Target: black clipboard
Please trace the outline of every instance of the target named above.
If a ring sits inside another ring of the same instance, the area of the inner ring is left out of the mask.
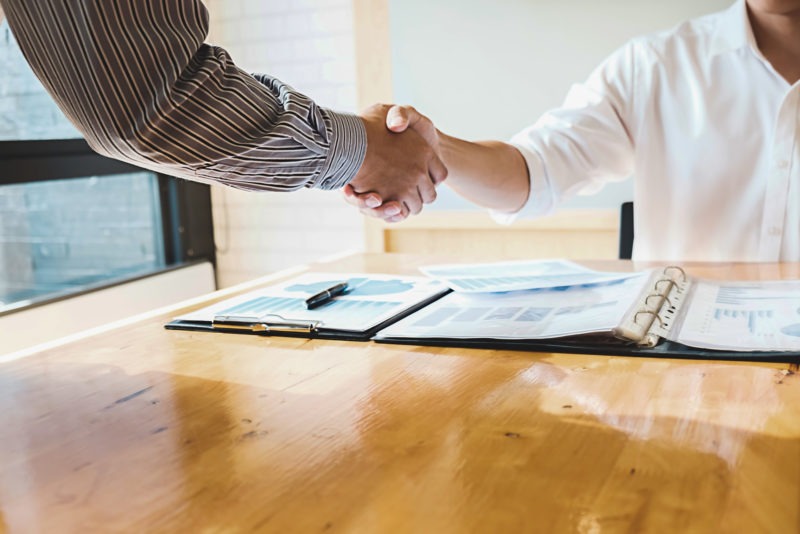
[[[304,273],[291,279],[229,299],[173,320],[163,326],[167,329],[272,336],[279,336],[358,341],[369,341],[379,331],[421,309],[450,292],[445,285],[424,277],[354,273],[314,273]],[[352,284],[352,289],[317,308],[309,309],[304,305],[306,299],[333,281],[343,280]],[[353,315],[353,321],[340,322],[332,326],[330,322],[344,314]],[[364,308],[358,314],[348,310],[360,307]],[[395,297],[407,290],[411,296]],[[374,315],[367,306],[376,306]],[[394,300],[401,300],[401,303],[390,304]]]
[[[357,341],[370,341],[377,332],[417,311],[443,296],[445,292],[424,300],[396,315],[370,328],[363,330],[349,330],[328,328],[316,321],[288,320],[282,317],[271,320],[267,317],[218,316],[212,321],[188,320],[176,319],[165,325],[166,330],[185,330],[270,336],[274,335],[292,337]]]

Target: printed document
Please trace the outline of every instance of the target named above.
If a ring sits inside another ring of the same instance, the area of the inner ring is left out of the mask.
[[[716,282],[705,280],[693,283],[688,304],[685,308],[682,322],[672,329],[669,339],[687,345],[702,348],[741,351],[800,350],[800,281],[795,280],[760,282]]]
[[[520,261],[474,264],[451,264],[427,266],[419,268],[423,273],[442,282],[455,291],[469,293],[498,292],[598,284],[631,277],[633,273],[612,273],[592,270],[567,260],[528,260]]]
[[[480,338],[503,339],[542,339],[597,332],[610,332],[619,324],[626,312],[635,302],[649,278],[647,274],[640,273],[629,275],[625,278],[602,283],[594,283],[590,287],[578,286],[555,289],[551,288],[499,293],[451,293],[379,333],[378,339],[385,337],[471,339]]]
[[[214,322],[215,317],[230,317],[247,318],[275,324],[311,321],[324,328],[351,331],[366,330],[387,320],[423,301],[447,290],[443,284],[423,277],[352,273],[325,273],[309,272],[282,283],[249,292],[177,318],[177,320]],[[349,288],[344,294],[317,308],[308,309],[306,305],[307,298],[340,282],[347,282]]]

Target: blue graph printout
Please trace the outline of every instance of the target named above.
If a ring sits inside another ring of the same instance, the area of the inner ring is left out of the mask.
[[[703,348],[748,351],[800,350],[800,280],[761,282],[727,282],[693,281],[689,302],[684,306],[683,317],[668,337],[673,340],[684,344]]]
[[[452,264],[427,266],[419,269],[425,274],[442,281],[455,291],[469,293],[502,292],[556,287],[589,286],[638,276],[634,273],[615,273],[595,271],[566,260],[527,260],[520,261],[474,264]]]
[[[288,281],[253,291],[177,318],[181,320],[211,321],[218,316],[248,317],[268,323],[308,321],[318,321],[321,327],[358,332],[368,329],[445,290],[446,286],[436,281],[422,277],[371,274],[333,273],[305,273]],[[306,299],[340,282],[347,282],[349,290],[319,307],[309,310],[305,304]]]

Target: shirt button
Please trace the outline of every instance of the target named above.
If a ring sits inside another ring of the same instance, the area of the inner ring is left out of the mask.
[[[778,169],[786,169],[789,165],[788,161],[786,160],[779,160],[777,164]]]
[[[769,235],[774,236],[780,235],[781,233],[781,228],[773,226],[774,227],[770,227],[768,231]]]

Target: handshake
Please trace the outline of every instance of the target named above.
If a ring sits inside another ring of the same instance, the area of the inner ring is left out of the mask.
[[[448,171],[441,157],[440,134],[429,119],[416,111],[413,107],[376,104],[364,111],[360,116],[365,125],[367,138],[367,151],[362,165],[357,174],[343,190],[347,202],[359,208],[363,214],[397,223],[420,212],[424,204],[432,203],[437,197],[436,187],[446,179]]]

